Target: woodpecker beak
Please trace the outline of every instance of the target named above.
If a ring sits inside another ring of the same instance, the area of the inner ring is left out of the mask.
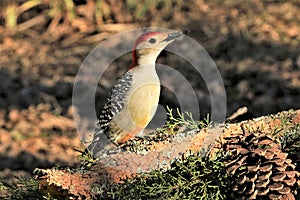
[[[168,42],[173,40],[181,36],[182,35],[184,34],[181,32],[172,32],[174,33],[169,33],[167,37],[168,38],[166,38],[161,42],[165,41]]]

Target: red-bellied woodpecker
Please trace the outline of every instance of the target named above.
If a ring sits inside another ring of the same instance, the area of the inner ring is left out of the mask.
[[[160,92],[160,82],[155,69],[155,63],[158,56],[163,49],[170,43],[183,34],[180,32],[165,33],[163,32],[146,32],[137,38],[132,53],[132,63],[128,70],[118,81],[113,87],[104,107],[98,115],[98,123],[94,135],[93,141],[88,148],[90,151],[94,151],[94,149],[103,137],[99,137],[104,133],[114,144],[119,145],[125,142],[144,130],[151,120],[155,113],[158,104]]]

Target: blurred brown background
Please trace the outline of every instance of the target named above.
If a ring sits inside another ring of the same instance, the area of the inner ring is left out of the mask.
[[[0,160],[0,179],[7,179],[14,175],[28,175],[36,167],[49,167],[55,165],[74,165],[78,163],[77,154],[71,149],[82,146],[74,127],[72,115],[72,87],[79,66],[90,51],[100,42],[117,33],[135,28],[148,27],[161,27],[179,30],[189,30],[188,35],[200,43],[208,52],[220,70],[225,85],[227,96],[227,109],[228,115],[244,105],[250,110],[242,119],[263,115],[300,107],[300,1],[267,1],[253,0],[249,1],[221,0],[186,1],[160,0],[85,0],[64,0],[58,1],[44,0],[10,1],[1,0],[0,29]],[[176,67],[190,81],[199,98],[201,113],[204,117],[210,110],[210,98],[205,85],[200,77],[191,72],[187,62],[167,52],[163,52],[157,62]],[[123,74],[130,62],[130,55],[125,55],[110,66],[101,80],[96,94],[97,108],[102,106],[111,86],[117,78]],[[166,90],[160,102],[165,105],[175,105],[174,100]]]

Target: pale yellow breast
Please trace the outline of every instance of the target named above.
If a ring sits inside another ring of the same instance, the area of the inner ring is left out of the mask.
[[[132,93],[129,98],[129,107],[128,107],[131,120],[138,126],[141,127],[146,127],[151,120],[156,111],[159,99],[160,89],[160,85],[156,83],[146,83],[140,87],[135,89]]]
[[[144,129],[149,123],[154,115],[156,111],[159,99],[160,91],[160,82],[158,77],[155,71],[155,65],[151,65],[153,66],[138,67],[131,70],[134,72],[132,84],[127,94],[126,101],[124,108],[114,116],[111,124],[115,126],[114,130],[118,130],[120,133],[116,138],[117,141],[120,140],[128,134],[134,135],[144,130]]]

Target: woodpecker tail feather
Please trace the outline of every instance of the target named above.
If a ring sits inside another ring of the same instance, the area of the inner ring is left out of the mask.
[[[100,127],[99,123],[98,123],[95,129],[94,137],[92,142],[91,143],[87,148],[91,153],[93,156],[94,157],[99,157],[99,152],[104,149],[107,145],[111,143],[110,140],[109,141],[107,137],[104,133],[104,130]]]

